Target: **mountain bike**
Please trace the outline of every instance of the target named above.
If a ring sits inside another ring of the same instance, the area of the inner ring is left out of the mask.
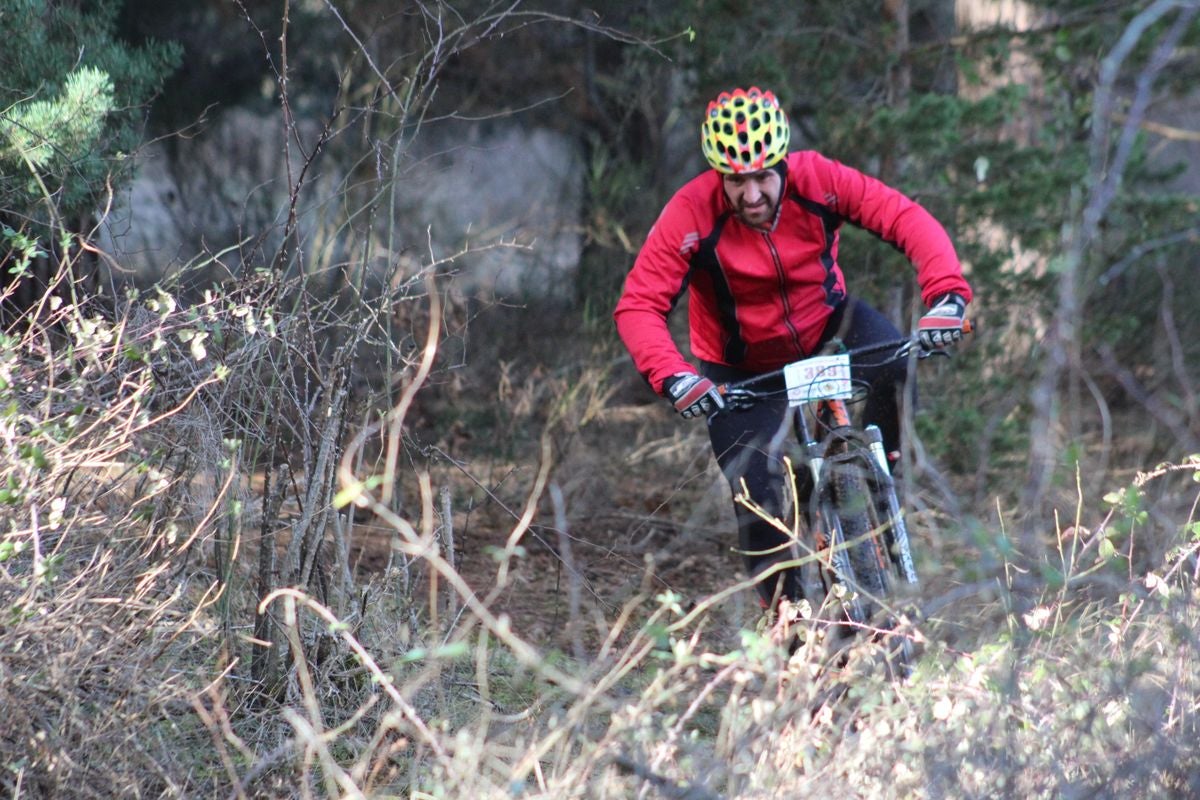
[[[925,350],[914,337],[847,350],[838,342],[832,343],[839,351],[794,362],[778,370],[719,386],[727,407],[719,413],[732,413],[785,391],[788,396],[792,428],[799,447],[799,470],[790,468],[792,510],[785,509],[783,524],[792,519],[793,558],[804,597],[813,608],[840,608],[839,626],[851,630],[871,630],[884,647],[892,672],[907,675],[913,659],[912,637],[895,630],[899,621],[886,601],[897,583],[915,588],[918,580],[906,523],[878,426],[856,423],[850,408],[866,391],[851,378],[850,362],[878,353],[887,361],[950,354],[944,350]]]

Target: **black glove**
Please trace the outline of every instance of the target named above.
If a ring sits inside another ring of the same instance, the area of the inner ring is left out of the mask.
[[[929,350],[944,348],[962,339],[966,304],[965,298],[955,293],[947,293],[935,299],[930,310],[919,320],[917,333],[919,342],[924,349]]]
[[[663,383],[664,396],[671,400],[676,410],[685,418],[706,415],[715,410],[725,409],[725,403],[713,382],[707,378],[691,373],[680,373],[667,378]]]

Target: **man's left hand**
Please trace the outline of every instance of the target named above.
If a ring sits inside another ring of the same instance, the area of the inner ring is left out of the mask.
[[[966,302],[963,297],[955,293],[947,293],[934,301],[930,310],[919,320],[917,333],[919,342],[924,349],[931,350],[947,347],[962,339],[965,314]]]

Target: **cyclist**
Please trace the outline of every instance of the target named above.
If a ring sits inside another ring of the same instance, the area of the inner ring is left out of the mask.
[[[639,251],[614,313],[617,329],[639,372],[684,418],[707,417],[713,452],[736,497],[744,483],[750,497],[772,516],[782,514],[784,475],[779,449],[788,433],[786,395],[737,414],[711,414],[724,406],[715,384],[750,377],[814,354],[836,337],[852,348],[902,337],[891,322],[868,304],[848,295],[839,262],[839,227],[848,220],[902,249],[914,267],[927,312],[918,323],[918,336],[925,347],[945,346],[961,338],[966,306],[973,296],[946,230],[916,202],[874,178],[812,151],[788,151],[790,124],[774,93],[754,87],[723,92],[709,104],[701,128],[701,148],[710,168],[686,184],[668,201]],[[904,362],[878,366],[852,365],[852,377],[869,385],[863,423],[879,425],[890,459],[900,456],[900,393],[916,394]],[[787,536],[753,512],[735,502],[740,545],[751,577],[788,558]],[[690,351],[700,361],[698,370],[682,356],[669,333],[667,318],[685,288],[689,290]],[[786,571],[756,584],[765,608],[781,597],[799,600],[798,582]]]

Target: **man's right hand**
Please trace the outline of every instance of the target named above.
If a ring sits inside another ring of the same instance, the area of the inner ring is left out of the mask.
[[[724,409],[725,404],[715,384],[707,378],[691,373],[679,373],[667,378],[663,383],[664,394],[673,404],[677,412],[685,419],[708,414],[715,410]]]

